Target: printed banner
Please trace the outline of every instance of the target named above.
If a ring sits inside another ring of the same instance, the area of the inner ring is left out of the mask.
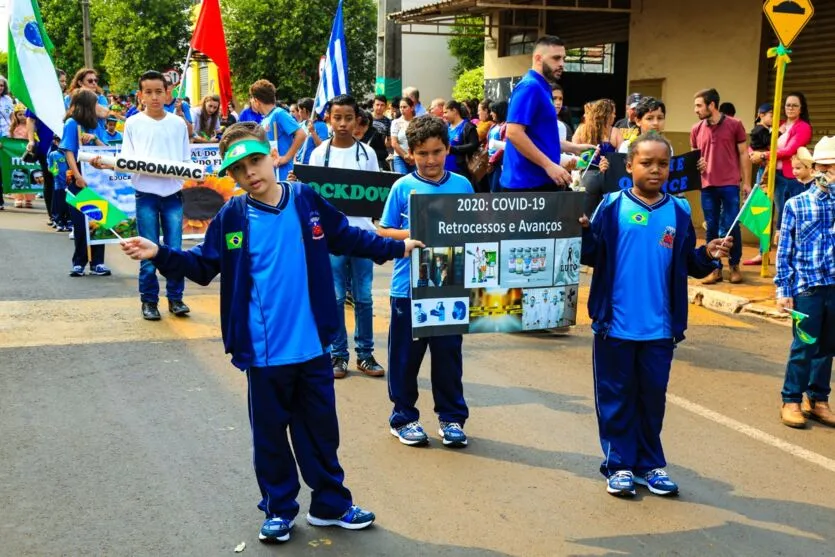
[[[698,162],[701,157],[701,151],[695,150],[683,155],[672,157],[670,163],[670,173],[668,181],[662,186],[662,190],[670,194],[674,194],[701,190],[701,174],[697,168]],[[610,193],[632,188],[632,177],[626,170],[626,155],[619,153],[611,153],[604,156],[609,160],[609,168],[604,174],[604,192]]]
[[[412,237],[420,239],[428,247],[413,251],[411,271],[413,336],[417,338],[453,334],[527,331],[568,326],[576,322],[579,280],[583,192],[559,193],[518,193],[462,195],[412,195],[410,201],[410,229]]]
[[[390,172],[373,172],[296,164],[293,171],[298,180],[308,184],[324,198],[346,215],[360,217],[381,218],[384,206],[392,186],[403,175]]]
[[[43,193],[43,174],[39,163],[25,163],[22,158],[26,150],[28,141],[24,139],[2,138],[0,142],[0,166],[2,170],[3,191],[6,194]]]
[[[214,168],[220,167],[221,160],[217,144],[192,144],[191,149],[192,162],[207,166],[205,180],[201,183],[191,180],[184,180],[182,193],[183,201],[183,239],[202,239],[209,224],[220,209],[231,197],[243,193],[230,177],[219,178],[210,174]],[[86,163],[81,163],[81,171],[87,181],[88,186],[128,215],[128,220],[116,227],[116,231],[121,237],[137,236],[136,227],[135,191],[131,182],[131,174],[105,169],[97,169]],[[114,243],[119,241],[111,231],[99,227],[94,223],[90,223],[89,239],[91,244]],[[121,146],[82,147],[82,150],[93,154],[115,156],[120,152]]]

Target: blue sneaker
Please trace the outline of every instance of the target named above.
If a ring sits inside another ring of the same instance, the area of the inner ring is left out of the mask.
[[[607,480],[607,492],[613,496],[622,497],[632,497],[636,495],[635,485],[635,481],[632,471],[620,470],[611,475]]]
[[[401,443],[411,446],[428,444],[428,437],[419,421],[415,421],[398,428],[391,427],[390,433],[398,438]]]
[[[290,532],[294,525],[294,521],[285,519],[278,517],[273,517],[265,520],[259,533],[259,540],[264,543],[273,543],[286,542],[290,537]]]
[[[100,264],[91,269],[91,274],[97,276],[109,276],[112,274],[110,269],[102,264]]]
[[[376,517],[372,512],[364,510],[356,505],[352,505],[340,518],[334,519],[324,519],[318,518],[309,513],[306,518],[309,524],[320,527],[329,526],[337,526],[351,530],[358,530],[366,528],[372,525]]]
[[[441,421],[440,424],[439,435],[442,437],[443,445],[452,448],[462,448],[467,446],[468,440],[461,425],[453,422],[445,422]]]
[[[70,277],[80,277],[84,276],[84,267],[79,265],[74,265],[71,270],[69,274]]]
[[[677,484],[670,479],[666,471],[662,468],[658,468],[648,472],[642,476],[638,476],[634,478],[634,483],[647,487],[651,493],[662,496],[673,496],[679,494],[679,488]]]

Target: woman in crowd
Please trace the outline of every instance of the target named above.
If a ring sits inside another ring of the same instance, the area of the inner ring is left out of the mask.
[[[114,116],[121,120],[126,118],[120,113],[114,112],[109,109],[109,104],[107,99],[99,85],[99,77],[95,69],[89,68],[82,68],[76,72],[67,89],[67,93],[64,98],[65,108],[69,111],[71,99],[74,93],[81,89],[88,90],[94,92],[97,96],[96,116],[100,127],[104,130],[105,120],[108,116]]]
[[[489,99],[485,99],[478,104],[478,121],[476,125],[477,130],[480,143],[484,143],[487,141],[488,133],[494,126],[495,123],[492,118],[490,109],[491,105],[491,101]]]
[[[9,93],[8,82],[5,77],[0,76],[0,138],[9,135],[10,124],[14,107],[14,101]],[[0,211],[4,207],[3,190],[3,186],[0,177]]]
[[[207,95],[202,99],[200,107],[194,109],[192,117],[194,124],[194,135],[192,139],[193,143],[214,143],[218,141],[221,130],[220,99],[219,95]]]
[[[445,103],[444,118],[448,123],[450,144],[449,153],[446,158],[445,167],[447,171],[458,173],[466,177],[473,182],[473,178],[470,174],[467,162],[468,157],[475,154],[479,150],[480,142],[476,127],[462,116],[463,105],[457,101],[451,100]],[[473,183],[474,187],[478,191],[477,184]]]
[[[305,142],[299,150],[296,157],[296,161],[302,164],[308,164],[313,150],[329,137],[329,132],[327,124],[318,117],[313,111],[314,103],[314,98],[300,98],[296,104],[298,116],[298,121],[302,124],[302,128],[305,132],[307,136]]]
[[[597,151],[589,169],[584,172],[581,184],[585,189],[584,215],[591,216],[603,197],[603,186],[604,178],[599,168],[601,158],[607,154],[617,152],[622,142],[620,132],[614,127],[615,117],[615,103],[608,98],[585,104],[584,117],[584,123],[579,126],[573,137],[573,144],[586,144],[596,146]]]
[[[491,117],[495,124],[488,132],[488,153],[489,157],[488,178],[491,193],[501,192],[500,180],[502,172],[502,163],[505,146],[506,136],[506,125],[508,106],[507,101],[498,101],[491,104]]]
[[[27,129],[27,121],[25,115],[25,108],[22,104],[14,107],[8,130],[8,136],[17,139],[27,139],[28,134]],[[14,204],[15,208],[33,208],[34,194],[13,194]]]
[[[409,97],[402,97],[399,102],[400,117],[392,121],[391,128],[390,144],[395,154],[392,163],[393,171],[402,174],[408,174],[414,171],[414,161],[409,153],[408,142],[406,138],[406,130],[410,121],[414,118],[415,111],[414,106],[414,101]]]

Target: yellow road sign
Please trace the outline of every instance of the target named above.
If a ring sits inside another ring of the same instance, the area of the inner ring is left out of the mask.
[[[794,41],[802,30],[814,15],[814,8],[810,0],[767,0],[763,8],[766,16],[780,41],[785,47],[789,47]]]

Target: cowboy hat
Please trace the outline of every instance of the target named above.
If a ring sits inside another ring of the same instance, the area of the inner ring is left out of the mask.
[[[828,164],[835,164],[835,136],[823,137],[816,145],[814,149],[814,154],[813,156],[815,163]]]

